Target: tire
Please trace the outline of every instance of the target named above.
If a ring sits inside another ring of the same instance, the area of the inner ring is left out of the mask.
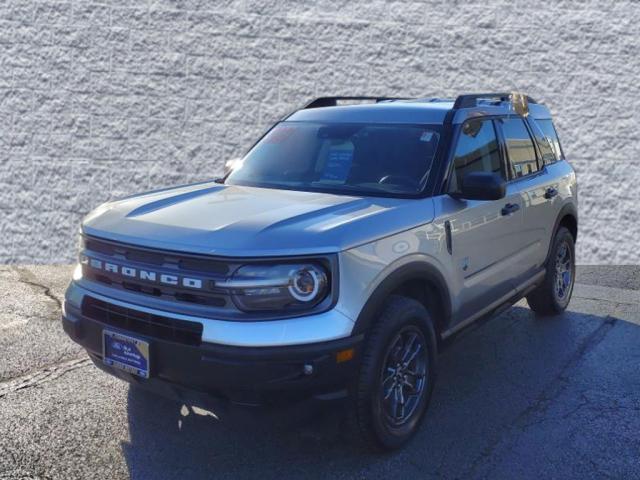
[[[377,451],[394,450],[406,443],[417,431],[425,415],[431,396],[436,376],[436,337],[430,315],[422,304],[412,299],[395,295],[390,297],[377,321],[373,325],[365,345],[361,367],[352,394],[350,419],[356,438],[369,449]],[[397,365],[403,357],[411,362],[401,367]],[[395,364],[394,374],[387,370],[388,364]],[[406,416],[401,419],[399,414]],[[395,403],[396,409],[391,408]]]
[[[546,272],[543,283],[526,297],[531,310],[541,316],[561,314],[567,307],[570,301],[575,281],[575,251],[574,238],[567,228],[561,227],[557,232],[553,240],[553,244],[546,267]]]

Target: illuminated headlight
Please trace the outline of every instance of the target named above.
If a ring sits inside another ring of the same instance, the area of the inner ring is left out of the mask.
[[[78,257],[78,263],[77,263],[73,273],[73,280],[78,281],[82,279],[83,275],[83,265],[86,261],[86,257],[84,256],[83,252],[85,248],[85,241],[83,235],[80,233],[78,237],[77,249]]]
[[[74,281],[78,281],[82,279],[83,275],[82,265],[81,263],[77,263],[75,268],[73,272],[73,277],[72,277]]]
[[[329,290],[329,282],[328,273],[322,265],[311,263],[299,263],[297,264],[260,265],[246,265],[239,268],[225,285],[219,285],[230,289],[233,300],[239,309],[246,311],[262,311],[308,309],[315,307],[327,297]]]
[[[80,232],[78,236],[77,245],[77,252],[78,254],[82,253],[85,248],[85,241],[84,237],[81,232]]]

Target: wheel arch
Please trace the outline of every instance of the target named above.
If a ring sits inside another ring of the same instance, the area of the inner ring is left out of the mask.
[[[576,206],[572,203],[568,203],[562,207],[556,219],[550,242],[547,254],[547,261],[550,257],[553,246],[553,241],[560,227],[566,227],[571,233],[575,242],[577,241],[578,229],[578,215]]]
[[[450,293],[444,276],[436,267],[429,263],[421,261],[414,261],[398,268],[388,275],[375,289],[366,302],[356,320],[354,328],[354,334],[366,334],[376,319],[388,297],[394,294],[399,294],[417,300],[428,308],[433,320],[437,336],[449,326],[452,307]]]

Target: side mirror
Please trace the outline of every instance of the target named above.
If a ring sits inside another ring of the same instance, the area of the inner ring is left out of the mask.
[[[497,200],[503,198],[506,192],[506,181],[499,175],[489,172],[477,171],[479,172],[470,172],[465,175],[462,180],[461,193],[458,195],[462,198],[472,200]]]

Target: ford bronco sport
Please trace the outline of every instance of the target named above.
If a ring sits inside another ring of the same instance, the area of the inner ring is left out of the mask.
[[[346,399],[345,407],[359,437],[373,448],[396,449],[410,438],[423,419],[434,387],[438,344],[476,319],[499,312],[525,296],[536,315],[558,314],[568,306],[574,282],[574,245],[577,235],[577,188],[575,172],[566,161],[548,109],[523,94],[490,93],[459,96],[456,100],[353,97],[321,97],[274,125],[221,179],[141,194],[103,204],[83,219],[79,261],[64,301],[63,327],[101,369],[146,388],[184,398],[190,391],[246,405],[305,398]]]

